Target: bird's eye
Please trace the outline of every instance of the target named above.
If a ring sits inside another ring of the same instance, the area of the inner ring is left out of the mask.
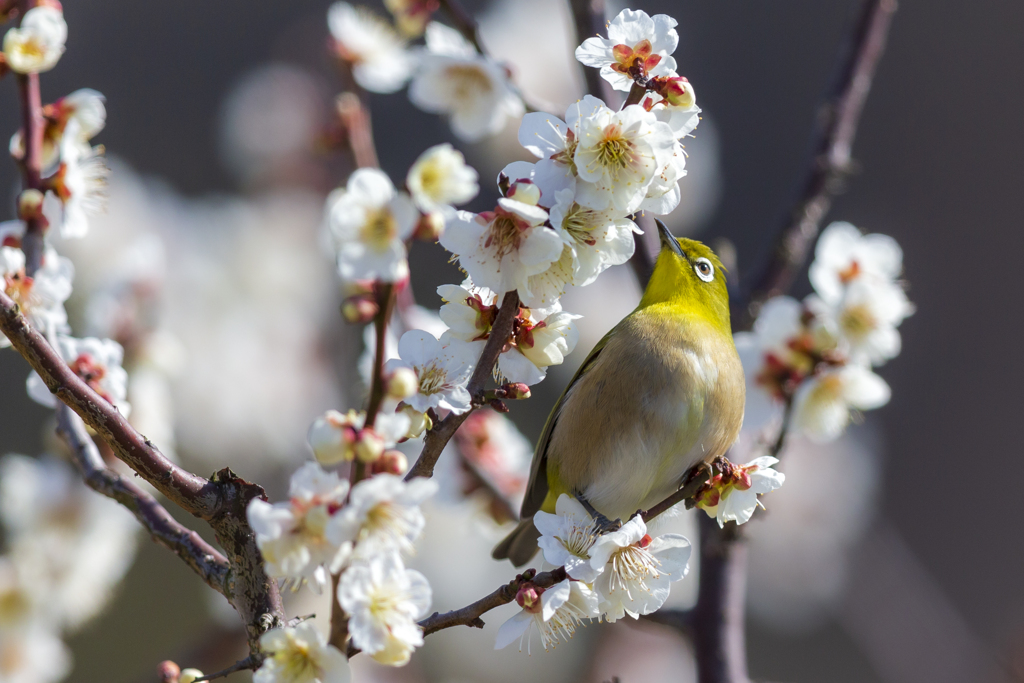
[[[711,282],[714,278],[714,267],[708,259],[704,258],[699,258],[695,261],[694,268],[695,272],[700,279],[706,282]]]

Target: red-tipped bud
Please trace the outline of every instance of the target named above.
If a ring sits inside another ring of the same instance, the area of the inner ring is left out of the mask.
[[[360,324],[369,322],[379,313],[379,306],[373,298],[365,295],[358,295],[347,298],[343,303],[341,310],[343,316],[347,322],[354,324]]]
[[[516,601],[518,605],[528,612],[533,613],[538,613],[542,610],[541,599],[544,589],[537,587],[529,582],[520,586],[516,596]]]
[[[495,392],[495,396],[500,399],[514,400],[525,399],[531,396],[530,387],[523,383],[508,383],[498,388]]]
[[[21,220],[25,221],[43,218],[43,209],[42,211],[44,197],[43,193],[37,189],[28,188],[22,191],[18,197],[18,215]]]
[[[695,93],[693,87],[685,77],[674,77],[665,80],[660,85],[658,92],[667,100],[670,105],[685,108],[692,107],[695,103]]]
[[[392,449],[384,451],[380,458],[372,464],[371,469],[374,474],[383,473],[397,475],[403,475],[408,469],[408,460],[404,453],[398,450]]]
[[[166,660],[157,665],[158,675],[161,683],[177,683],[181,672],[180,667],[174,662],[170,660]]]
[[[500,413],[508,413],[509,409],[504,402],[496,398],[489,400],[489,404],[491,408]]]

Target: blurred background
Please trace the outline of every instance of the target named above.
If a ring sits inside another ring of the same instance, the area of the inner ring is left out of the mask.
[[[1024,306],[1016,259],[1024,250],[1022,174],[1024,88],[1024,3],[902,0],[853,150],[859,166],[829,216],[899,240],[916,312],[902,327],[904,353],[879,371],[893,389],[893,401],[828,448],[793,440],[783,461],[787,486],[769,497],[769,513],[752,525],[748,645],[755,680],[877,683],[1024,680],[1024,551],[1018,519],[1024,496],[1018,485],[1022,323],[1016,312]],[[108,125],[98,139],[113,160],[110,207],[85,240],[58,246],[77,263],[71,324],[85,333],[103,294],[128,285],[147,333],[133,387],[142,430],[200,474],[228,465],[281,499],[290,472],[307,457],[304,432],[324,409],[357,407],[362,331],[343,325],[336,311],[342,295],[320,231],[324,196],[344,178],[346,158],[317,147],[342,85],[328,51],[327,0],[142,3],[119,0],[67,1],[68,51],[56,69],[42,78],[44,102],[81,87],[97,88],[107,97]],[[758,273],[806,168],[816,112],[860,3],[853,0],[644,0],[630,6],[679,19],[678,70],[693,82],[704,118],[690,144],[683,203],[668,221],[676,231],[710,242],[729,238],[737,249],[739,279]],[[109,609],[73,635],[74,681],[151,682],[162,658],[215,671],[242,656],[234,614],[175,558],[140,535],[136,561],[114,591]],[[462,628],[435,635],[406,669],[386,670],[357,660],[357,680],[471,683],[478,681],[694,681],[689,646],[671,630],[642,622],[588,627],[554,653],[491,652],[495,628],[513,611],[494,612],[485,633]],[[524,91],[554,104],[556,115],[583,93],[566,7],[546,0],[469,1],[491,54],[510,62]],[[460,607],[510,578],[511,567],[484,559],[501,531],[470,502],[453,503],[444,496],[428,509],[428,530],[415,563],[434,584],[434,610]],[[482,191],[472,210],[489,209],[495,193],[490,181],[508,161],[529,158],[516,142],[517,121],[492,140],[469,145],[455,141],[444,121],[416,110],[403,92],[370,100],[381,165],[397,183],[424,148],[450,139],[480,172]],[[509,415],[531,444],[567,379],[595,341],[634,306],[640,294],[628,266],[608,270],[593,287],[566,295],[565,309],[582,314],[579,349]],[[13,351],[0,352],[0,451],[38,455],[53,449],[49,411],[31,402],[21,389],[29,368]],[[437,285],[461,280],[440,246],[416,243],[411,259],[415,297],[424,309],[438,309]],[[0,134],[20,126],[13,81],[0,87]],[[288,613],[328,615],[326,603],[302,591]],[[696,575],[675,586],[672,603],[683,608],[694,597]],[[16,167],[0,163],[0,186],[16,190]],[[810,291],[803,277],[794,295]]]

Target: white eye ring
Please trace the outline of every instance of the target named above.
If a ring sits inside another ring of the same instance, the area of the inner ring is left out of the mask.
[[[714,278],[714,265],[706,258],[697,258],[694,264],[694,270],[697,276],[704,282],[711,282]]]

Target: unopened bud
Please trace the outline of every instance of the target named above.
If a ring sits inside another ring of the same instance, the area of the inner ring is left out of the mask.
[[[528,180],[518,180],[510,186],[507,196],[510,199],[526,204],[533,205],[537,205],[540,199],[541,193],[537,185]]]
[[[524,383],[508,383],[499,388],[496,393],[499,398],[511,400],[517,400],[529,398],[531,395],[531,389]]]
[[[659,92],[668,102],[670,105],[685,108],[691,108],[695,103],[695,93],[693,87],[685,77],[676,77],[668,79]]]
[[[194,668],[189,668],[182,670],[177,683],[193,683],[198,678],[203,677],[203,672]]]
[[[383,473],[397,475],[402,475],[408,470],[408,460],[404,453],[395,449],[387,449],[380,457],[377,461],[373,463],[372,470],[374,474]]]
[[[489,400],[489,404],[491,408],[500,413],[508,413],[509,409],[504,403],[504,402],[496,398]]]
[[[375,433],[372,429],[365,429],[360,432],[354,448],[356,457],[362,462],[366,463],[370,463],[379,459],[383,453],[384,449],[384,443],[380,436]]]
[[[355,324],[367,323],[375,318],[379,311],[379,306],[372,298],[364,295],[360,295],[346,298],[342,305],[341,311],[343,316],[347,322]]]
[[[537,613],[542,610],[541,599],[544,589],[536,587],[535,585],[528,583],[521,586],[518,591],[516,597],[516,603],[526,611],[532,613]]]
[[[42,208],[44,196],[40,190],[31,188],[23,190],[19,195],[18,200],[18,214],[20,219],[25,221],[42,217]]]
[[[432,428],[433,424],[431,418],[425,413],[414,409],[412,406],[404,405],[401,409],[410,419],[410,426],[405,436],[408,439],[416,438]]]
[[[344,415],[337,411],[331,410],[315,420],[308,433],[307,439],[318,462],[328,467],[353,458],[353,444],[356,438],[356,429],[361,428],[364,418],[352,411]]]
[[[180,667],[174,662],[170,660],[165,660],[158,665],[158,673],[161,683],[177,683],[181,674]]]
[[[419,379],[416,372],[410,368],[404,367],[399,367],[393,371],[387,381],[387,393],[388,397],[398,401],[402,400],[417,393],[419,386]]]
[[[444,233],[446,223],[443,215],[439,212],[434,212],[422,215],[414,231],[414,237],[419,240],[429,242],[437,242]]]

